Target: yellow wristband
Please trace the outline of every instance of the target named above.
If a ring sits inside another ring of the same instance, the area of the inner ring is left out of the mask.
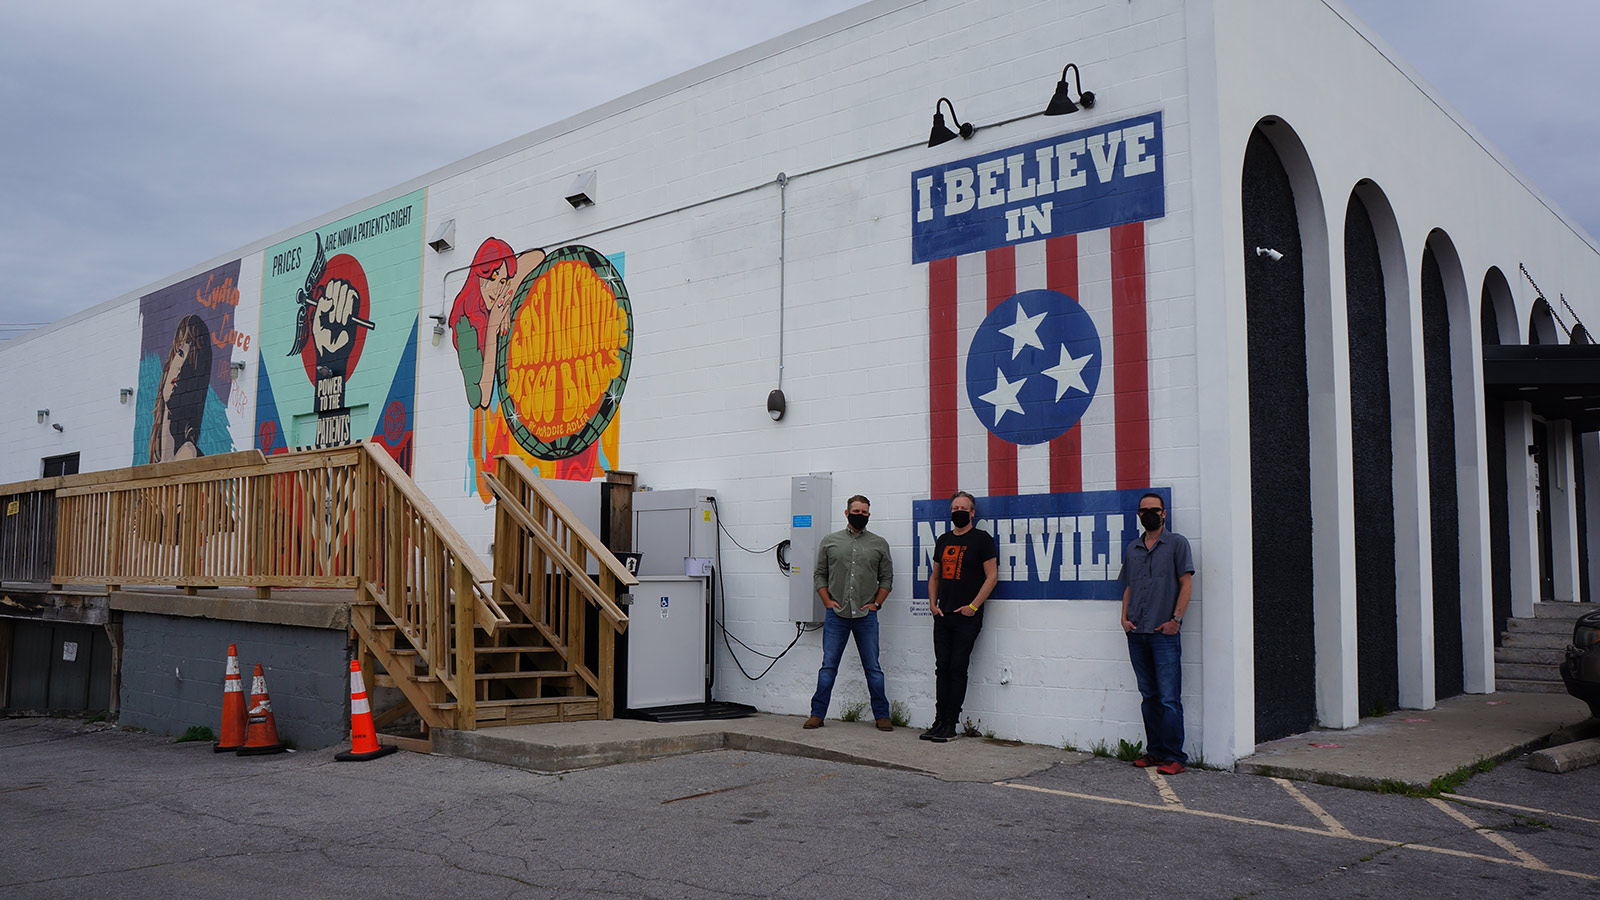
[[[978,608],[970,602],[967,606],[975,613],[978,612]]]

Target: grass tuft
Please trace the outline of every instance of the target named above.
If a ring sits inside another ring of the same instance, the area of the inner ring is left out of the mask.
[[[194,742],[212,742],[217,739],[211,729],[205,726],[190,726],[182,735],[175,739],[173,743]]]
[[[904,728],[908,726],[910,721],[909,716],[909,711],[905,704],[899,700],[891,701],[890,712],[890,721],[892,726]]]
[[[1144,750],[1142,742],[1138,741],[1130,743],[1125,739],[1119,739],[1114,756],[1118,759],[1125,762],[1133,762],[1144,755]]]
[[[840,714],[840,720],[846,722],[856,722],[860,720],[868,705],[866,701],[855,701],[844,705],[841,709]]]

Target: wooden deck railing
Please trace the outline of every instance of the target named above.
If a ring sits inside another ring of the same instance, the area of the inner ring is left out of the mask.
[[[23,551],[17,562],[56,584],[252,587],[264,598],[275,588],[347,588],[357,593],[350,615],[366,671],[382,670],[376,682],[399,688],[427,726],[471,729],[482,723],[613,716],[615,640],[628,621],[616,598],[637,581],[520,459],[503,456],[490,483],[497,497],[495,563],[491,569],[385,451],[366,444],[268,456],[252,451],[11,485],[36,510],[53,510],[54,567]],[[16,531],[37,546],[43,519]],[[565,662],[555,667],[536,661],[553,651]],[[479,672],[480,655],[490,662],[490,670]],[[517,634],[496,637],[502,626]]]
[[[59,477],[0,486],[0,581],[42,583],[50,581],[54,560],[56,500],[54,491]]]
[[[616,636],[626,630],[628,617],[616,601],[621,592],[639,582],[519,457],[501,456],[495,476],[483,475],[496,498],[495,556],[495,599],[519,609],[551,645],[561,651],[574,675],[600,698],[599,718],[612,718]]]

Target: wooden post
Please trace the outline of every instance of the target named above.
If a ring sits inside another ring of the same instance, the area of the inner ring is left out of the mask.
[[[608,548],[615,553],[633,552],[632,514],[632,498],[636,487],[637,473],[625,471],[607,471],[605,484],[608,497],[606,508],[609,518]]]
[[[475,603],[470,572],[461,560],[453,560],[454,576],[453,580],[456,648],[457,729],[476,730],[476,674],[474,644]]]

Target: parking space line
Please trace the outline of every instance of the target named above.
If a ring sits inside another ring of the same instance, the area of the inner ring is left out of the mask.
[[[1329,813],[1292,783],[1286,779],[1276,777],[1271,779],[1278,784],[1312,814],[1316,818],[1326,826],[1329,833],[1342,837],[1354,837],[1354,835]]]
[[[1589,818],[1568,813],[1523,806],[1503,802],[1471,797],[1450,793],[1444,793],[1440,795],[1447,799],[1470,804],[1478,804],[1514,810],[1522,812],[1570,819],[1591,824],[1600,825],[1600,819]]]
[[[1517,846],[1504,836],[1493,830],[1482,826],[1463,812],[1445,800],[1434,798],[1428,798],[1428,802],[1489,841],[1505,850],[1530,867],[1543,870],[1550,868],[1542,862]]]
[[[1276,829],[1335,839],[1475,860],[1533,870],[1600,883],[1600,875],[1552,868],[1536,860],[1532,863],[1526,861],[1422,844],[1398,842],[1386,839],[1362,836],[1348,832],[1337,834],[1322,828],[1287,824],[1165,804],[1154,804],[1008,782],[999,780],[992,785],[1069,798],[1162,812],[1178,813],[1217,820]]]
[[[1183,808],[1183,804],[1164,776],[1157,772],[1155,768],[1151,767],[1144,770],[1154,785],[1166,805]]]

